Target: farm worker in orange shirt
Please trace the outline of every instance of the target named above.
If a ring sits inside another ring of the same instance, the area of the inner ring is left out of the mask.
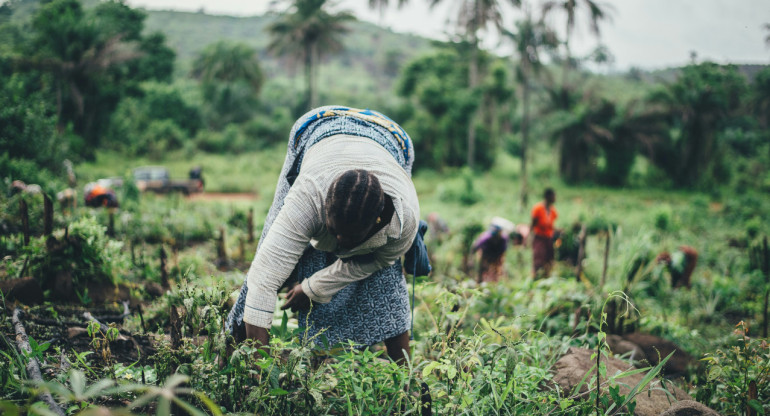
[[[534,236],[532,241],[533,255],[533,276],[536,277],[541,270],[546,277],[549,275],[551,266],[554,259],[554,248],[553,243],[554,223],[558,216],[557,212],[553,205],[556,199],[554,190],[551,188],[547,188],[544,193],[544,201],[537,203],[534,207],[531,214],[532,219],[531,232]]]
[[[119,205],[115,192],[111,189],[105,187],[96,183],[90,183],[85,186],[85,205],[91,207],[99,207],[103,206],[109,208],[117,208]]]

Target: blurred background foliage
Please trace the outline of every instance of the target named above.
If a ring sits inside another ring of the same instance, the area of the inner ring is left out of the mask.
[[[0,178],[45,183],[63,172],[62,160],[93,161],[97,153],[106,151],[158,161],[179,150],[190,160],[205,153],[222,154],[256,151],[284,142],[293,120],[317,103],[334,103],[380,110],[400,122],[412,136],[419,157],[415,168],[440,170],[468,166],[477,172],[489,169],[500,154],[509,153],[521,161],[522,196],[527,197],[527,181],[539,172],[526,168],[544,153],[554,162],[541,168],[558,173],[564,183],[688,188],[710,190],[726,185],[742,190],[770,190],[770,149],[767,125],[770,108],[770,68],[759,65],[736,66],[694,61],[688,66],[650,72],[632,69],[624,73],[596,74],[585,69],[587,63],[611,63],[611,52],[601,45],[588,57],[573,56],[569,48],[570,26],[561,40],[546,22],[558,22],[565,10],[545,8],[556,19],[542,20],[525,1],[515,21],[501,22],[497,2],[490,2],[486,27],[495,27],[514,48],[513,56],[498,56],[479,48],[479,24],[461,19],[450,42],[440,42],[393,32],[355,19],[347,12],[331,12],[327,1],[289,0],[264,16],[232,17],[183,12],[138,10],[120,1],[39,0],[10,0],[0,5],[0,148]],[[592,27],[602,25],[609,13],[588,15]]]

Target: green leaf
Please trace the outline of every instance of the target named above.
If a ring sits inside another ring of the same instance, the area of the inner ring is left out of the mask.
[[[269,394],[272,396],[281,396],[289,394],[289,392],[281,388],[275,388],[271,390],[270,390]]]
[[[86,387],[85,375],[82,372],[72,369],[69,374],[70,378],[70,385],[73,393],[78,400],[83,398]]]
[[[93,398],[97,396],[105,394],[105,391],[114,385],[114,381],[110,379],[102,379],[97,381],[88,388],[83,394],[84,398],[88,399]]]
[[[423,378],[427,378],[430,373],[436,368],[440,365],[440,363],[435,361],[432,361],[423,369],[422,374]]]
[[[0,401],[0,413],[5,416],[17,416],[19,415],[19,411],[18,407],[11,402],[9,401]]]
[[[709,370],[707,377],[708,381],[712,381],[718,378],[723,374],[723,369],[719,366],[712,366]]]
[[[220,407],[207,396],[200,392],[195,392],[195,396],[204,403],[213,416],[222,416],[222,413]]]
[[[615,386],[611,386],[609,387],[609,391],[610,395],[615,402],[618,403],[622,403],[625,397],[621,395],[620,396],[619,389],[620,386],[616,385]]]
[[[447,366],[446,370],[447,376],[450,380],[454,379],[457,374],[457,370],[455,366],[449,365],[451,366]]]
[[[620,406],[621,408],[625,406],[634,399],[638,391],[651,382],[654,377],[658,375],[665,364],[671,357],[675,352],[671,352],[666,358],[662,360],[635,386],[631,390],[626,397],[626,399],[622,405]]]
[[[286,311],[283,311],[283,314],[280,326],[280,332],[281,336],[286,336],[286,335],[288,331],[287,329],[288,325],[288,316]]]
[[[748,405],[752,407],[758,414],[764,416],[765,414],[764,409],[762,405],[758,400],[754,399],[748,401]]]
[[[175,404],[182,409],[189,415],[194,416],[205,416],[207,414],[193,406],[189,403],[177,397],[173,397],[172,399]]]

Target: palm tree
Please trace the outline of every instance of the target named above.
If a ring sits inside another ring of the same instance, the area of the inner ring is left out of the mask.
[[[46,4],[39,9],[33,18],[32,27],[35,31],[33,42],[34,51],[28,55],[16,58],[18,66],[51,74],[56,98],[57,126],[60,132],[71,122],[74,132],[83,137],[89,146],[84,148],[85,156],[90,157],[101,136],[102,127],[119,98],[120,89],[115,87],[129,81],[116,68],[143,55],[135,46],[124,41],[133,37],[130,32],[106,23],[102,26],[88,23],[86,11],[77,0],[58,0]],[[105,3],[94,10],[95,15],[106,18],[107,8],[114,5]],[[142,16],[121,3],[118,7],[124,7],[129,15]]]
[[[566,15],[564,44],[565,48],[564,73],[562,75],[565,84],[567,76],[572,60],[570,45],[570,39],[574,31],[576,24],[576,15],[580,10],[587,9],[587,22],[591,33],[598,38],[600,35],[600,28],[599,23],[604,20],[611,20],[609,13],[612,10],[610,5],[603,5],[594,0],[549,0],[543,4],[543,19],[555,11],[561,11]]]
[[[548,126],[549,134],[559,149],[559,173],[567,183],[577,183],[595,178],[595,161],[599,154],[598,141],[600,137],[608,139],[610,134],[606,128],[606,110],[594,99],[591,91],[582,91],[576,88],[564,88],[560,86],[552,85],[546,89],[549,101],[548,108],[550,113],[544,124]]]
[[[765,129],[770,127],[770,68],[765,68],[758,73],[755,77],[750,98],[750,103],[761,127]]]
[[[770,23],[766,23],[764,26],[764,28],[768,33],[766,37],[765,38],[765,42],[768,47],[770,47]]]
[[[481,40],[479,32],[491,25],[499,32],[503,30],[502,13],[502,2],[497,0],[460,0],[458,20],[458,25],[460,29],[470,46],[469,86],[472,90],[477,88],[480,82],[479,69],[479,45]],[[467,162],[469,167],[473,168],[475,156],[475,133],[474,116],[468,126],[468,147]],[[506,0],[512,7],[519,7],[522,0]],[[430,0],[430,6],[434,7],[443,1],[442,0]]]
[[[330,2],[326,0],[293,0],[291,7],[267,28],[273,38],[267,48],[271,51],[282,55],[287,54],[303,62],[305,74],[306,88],[305,105],[311,108],[317,106],[317,69],[323,54],[339,51],[343,48],[341,36],[349,31],[344,23],[355,20],[354,16],[349,12],[345,11],[334,14],[329,13],[325,9]]]
[[[655,92],[650,98],[650,103],[660,107],[667,116],[669,129],[661,142],[654,150],[653,163],[663,169],[677,186],[689,186],[702,185],[712,180],[725,179],[716,177],[714,170],[725,157],[723,143],[719,138],[720,129],[741,111],[743,97],[748,89],[745,79],[733,65],[722,66],[714,63],[706,62],[701,64],[687,66],[682,69],[677,81],[663,90]]]
[[[390,2],[389,0],[368,0],[369,6],[371,9],[375,9],[379,11],[381,15],[383,14],[385,9],[389,6]],[[399,8],[403,7],[404,5],[408,3],[408,0],[398,0],[397,4]]]
[[[209,104],[215,109],[217,116],[213,118],[219,126],[223,126],[229,122],[237,122],[244,121],[252,115],[252,110],[256,102],[256,98],[263,83],[264,78],[256,57],[256,50],[244,44],[221,41],[206,47],[193,63],[192,76],[200,81],[204,97]]]
[[[519,64],[517,68],[517,79],[521,85],[522,101],[522,115],[521,132],[522,136],[521,151],[521,176],[522,180],[521,195],[522,208],[527,206],[528,183],[527,172],[527,155],[529,144],[530,111],[531,109],[530,96],[533,78],[539,75],[544,67],[540,57],[541,50],[555,48],[557,44],[556,34],[541,21],[535,22],[532,18],[529,8],[525,6],[525,18],[515,24],[518,30],[514,33],[509,31],[503,33],[514,42],[516,53],[519,59]]]

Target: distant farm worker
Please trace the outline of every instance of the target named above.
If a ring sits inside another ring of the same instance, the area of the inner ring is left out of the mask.
[[[671,284],[672,288],[678,288],[682,287],[691,288],[691,276],[697,264],[698,254],[697,249],[684,245],[679,247],[675,252],[669,253],[665,251],[659,254],[656,259],[657,263],[665,265],[671,276]]]
[[[436,212],[430,212],[427,217],[427,223],[429,227],[430,233],[432,239],[438,242],[442,242],[445,237],[449,234],[449,227],[445,220],[440,217]]]
[[[504,273],[504,265],[505,253],[508,247],[509,234],[514,225],[511,222],[510,227],[506,227],[498,221],[493,221],[489,229],[482,233],[472,246],[472,252],[481,251],[481,257],[478,268],[477,283],[488,282],[498,282]]]
[[[533,258],[533,276],[536,278],[540,275],[548,276],[554,259],[554,247],[553,243],[554,227],[554,223],[558,216],[557,212],[554,206],[556,200],[555,191],[551,188],[547,188],[544,193],[544,200],[535,205],[531,213],[532,220],[531,229],[531,233],[534,237],[532,242]]]
[[[194,180],[198,179],[201,183],[201,188],[206,185],[202,175],[202,167],[198,166],[194,166],[189,172],[189,179]]]
[[[89,183],[84,187],[85,199],[85,205],[91,207],[97,207],[116,208],[119,206],[117,197],[114,190],[98,184],[99,183]]]
[[[312,110],[296,121],[290,133],[287,153],[257,250],[239,297],[228,317],[226,326],[238,340],[243,335],[267,346],[279,289],[296,276],[282,308],[298,312],[300,325],[306,326],[311,337],[322,331],[330,345],[352,341],[358,346],[366,347],[383,341],[391,359],[403,363],[409,348],[410,308],[406,283],[399,258],[421,242],[418,199],[411,178],[414,150],[410,138],[398,124],[378,112],[337,106],[327,106]],[[412,262],[405,258],[407,268]]]
[[[516,224],[513,231],[509,237],[511,244],[515,246],[523,246],[526,242],[530,233],[530,226],[526,224]]]

